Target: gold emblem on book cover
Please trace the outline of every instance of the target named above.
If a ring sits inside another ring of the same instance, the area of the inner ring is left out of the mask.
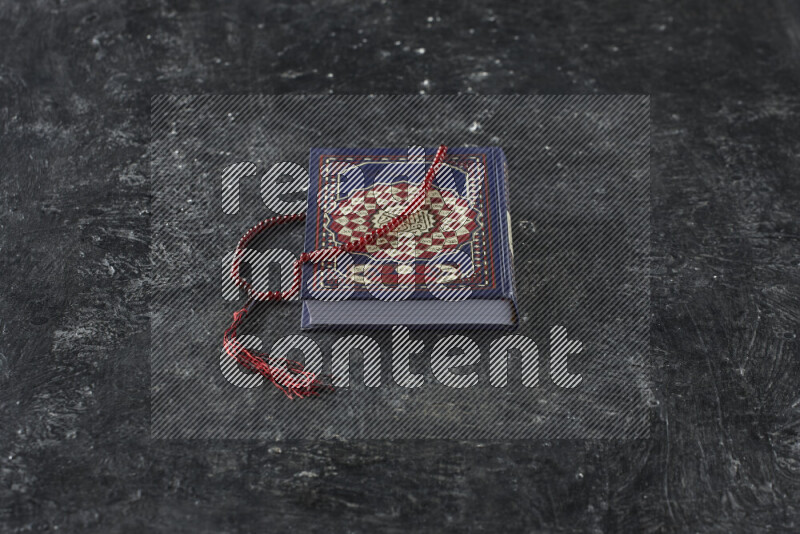
[[[417,237],[431,230],[435,224],[434,216],[426,209],[419,209],[392,233],[398,234],[406,232],[411,232]],[[378,211],[373,217],[373,227],[378,228],[386,224],[394,218],[402,213],[402,208],[389,208]]]

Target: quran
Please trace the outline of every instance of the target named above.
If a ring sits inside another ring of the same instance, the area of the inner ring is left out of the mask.
[[[465,326],[514,327],[518,322],[513,270],[513,250],[509,206],[506,157],[500,147],[466,147],[449,149],[421,203],[400,225],[382,236],[335,259],[303,265],[301,289],[301,329],[363,325],[368,326],[451,327]],[[304,247],[307,252],[353,243],[399,216],[418,195],[422,195],[424,178],[433,161],[436,148],[408,147],[404,148],[312,148],[310,152],[308,200]]]

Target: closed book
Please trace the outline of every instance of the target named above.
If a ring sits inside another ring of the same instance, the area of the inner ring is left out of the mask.
[[[513,255],[505,154],[499,147],[450,148],[421,206],[402,225],[370,244],[326,262],[308,263],[303,266],[301,290],[302,307],[301,328],[363,326],[456,327],[460,326],[515,327],[518,319],[513,269]],[[436,148],[409,147],[403,148],[312,148],[310,153],[308,201],[304,251],[309,252],[354,242],[397,217],[422,190],[425,176],[434,159]]]

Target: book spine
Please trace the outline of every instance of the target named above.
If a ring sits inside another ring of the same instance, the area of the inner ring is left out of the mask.
[[[502,239],[502,245],[499,252],[502,260],[503,268],[503,276],[502,293],[503,297],[512,300],[516,309],[516,296],[513,257],[512,222],[510,208],[509,181],[506,157],[501,148],[496,148],[493,160],[495,165],[494,174],[497,181],[498,199],[498,234]]]

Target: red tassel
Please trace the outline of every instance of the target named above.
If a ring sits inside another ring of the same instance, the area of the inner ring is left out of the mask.
[[[286,395],[290,398],[297,397],[301,398],[314,396],[332,387],[323,382],[321,377],[303,369],[303,365],[298,362],[283,358],[270,358],[264,353],[254,353],[244,348],[236,339],[236,330],[246,316],[252,300],[246,307],[233,313],[233,324],[224,332],[223,341],[225,350],[228,355],[235,358],[244,368],[258,373],[268,379]]]

